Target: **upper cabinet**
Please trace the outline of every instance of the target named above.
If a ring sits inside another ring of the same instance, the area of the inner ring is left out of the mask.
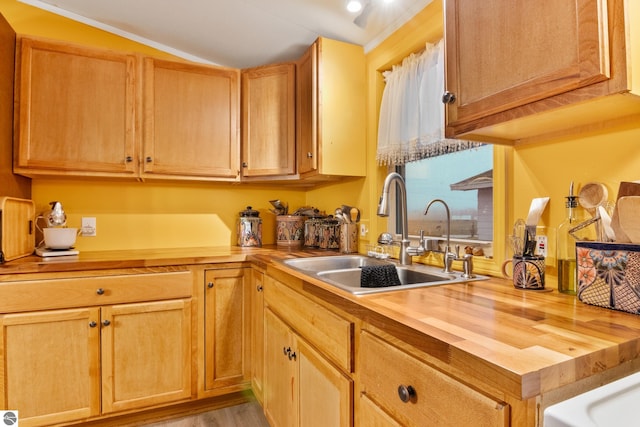
[[[132,55],[22,38],[17,51],[19,69],[17,73],[16,90],[14,172],[27,175],[51,174],[62,175],[87,175],[133,177],[137,172],[138,153],[135,139],[136,103],[136,57]]]
[[[640,24],[640,6],[635,2],[619,0],[567,0],[553,3],[517,2],[506,0],[491,0],[480,3],[472,0],[446,1],[445,20],[446,62],[447,119],[446,136],[501,142],[523,140],[575,130],[593,123],[617,119],[640,113],[640,98],[628,94],[639,94],[640,56],[637,37],[632,36]]]
[[[157,60],[136,55],[22,37],[18,50],[16,130],[15,141],[14,172],[28,176],[51,175],[213,180],[238,180],[239,173],[239,71],[188,63]]]
[[[239,70],[196,64],[144,58],[143,95],[144,114],[142,174],[143,178],[179,177],[186,179],[228,178],[234,180],[238,177],[239,151]]]
[[[297,62],[296,80],[297,138],[298,173],[302,179],[325,179],[334,176],[366,176],[365,108],[366,88],[365,58],[363,47],[320,37]]]
[[[241,90],[242,94],[242,178],[267,177],[287,177],[296,174],[295,142],[295,63],[284,63],[243,70]]]

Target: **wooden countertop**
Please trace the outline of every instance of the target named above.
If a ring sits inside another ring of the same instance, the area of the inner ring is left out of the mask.
[[[552,291],[527,291],[515,289],[509,281],[499,278],[473,282],[358,296],[353,295],[271,260],[277,258],[337,254],[333,252],[282,248],[273,246],[268,248],[244,248],[236,247],[98,252],[82,253],[78,256],[43,259],[34,255],[0,265],[0,280],[19,280],[19,274],[109,269],[239,262],[252,261],[263,267],[299,278],[307,291],[393,334],[455,369],[471,373],[480,380],[520,399],[527,399],[600,374],[618,368],[618,375],[630,373],[640,367],[640,316],[582,304],[576,297]]]

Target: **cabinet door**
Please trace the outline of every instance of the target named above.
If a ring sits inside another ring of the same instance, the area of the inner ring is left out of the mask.
[[[296,71],[296,92],[297,100],[296,104],[297,114],[297,121],[296,125],[298,154],[297,152],[298,170],[299,174],[303,175],[318,171],[318,125],[317,121],[318,113],[318,73],[317,69],[318,45],[317,41],[312,44],[298,61]]]
[[[0,346],[1,351],[0,368],[2,381],[0,385],[0,409],[19,411],[20,421],[26,425],[50,425],[99,415],[100,405],[99,349],[100,343],[99,308],[85,309],[75,309],[18,314],[0,316]]]
[[[365,113],[366,83],[365,57],[363,47],[325,38],[319,38],[297,62],[297,128],[299,173],[302,178],[327,179],[337,176],[366,176],[366,117]]]
[[[250,177],[292,175],[296,172],[295,143],[295,63],[286,63],[244,70],[242,74],[242,177]]]
[[[352,380],[343,374],[302,340],[298,339],[295,345],[299,368],[299,415],[300,425],[306,427],[318,427],[333,426],[347,427],[352,426],[353,400],[353,385]]]
[[[609,19],[606,2],[599,0],[571,0],[552,2],[515,2],[507,0],[493,0],[481,2],[470,0],[446,1],[445,23],[446,55],[446,89],[455,95],[455,101],[447,105],[447,125],[465,130],[462,124],[606,80],[611,76],[609,42]],[[557,102],[548,108],[559,106]]]
[[[250,281],[245,275],[245,268],[210,270],[205,271],[205,323],[204,327],[205,339],[205,389],[210,389],[241,384],[249,381],[249,333],[250,325],[248,288]]]
[[[191,383],[191,374],[194,357],[191,344],[191,299],[108,306],[102,308],[102,404],[104,413],[119,411],[186,399],[192,396]]]
[[[259,402],[263,403],[264,353],[264,347],[265,343],[264,334],[264,296],[263,287],[264,273],[257,270],[252,270],[251,309],[252,326],[251,335],[251,358],[252,362],[251,377],[252,389],[254,394]]]
[[[298,392],[299,388],[297,372],[297,365],[291,355],[295,350],[294,336],[288,326],[269,309],[265,308],[265,361],[264,384],[264,412],[271,427],[294,427],[299,425],[298,402]]]
[[[143,174],[146,178],[161,177],[193,179],[221,178],[236,179],[239,175],[239,70],[146,58],[144,62],[144,125]]]
[[[59,43],[53,43],[23,38],[20,43],[16,90],[17,121],[14,172],[28,175],[45,174],[68,175],[124,176],[137,176],[137,157],[135,141],[136,93],[135,84],[136,56],[95,49],[77,47]]]

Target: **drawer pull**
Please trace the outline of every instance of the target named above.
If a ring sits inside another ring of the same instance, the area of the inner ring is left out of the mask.
[[[97,326],[97,322],[93,321],[92,320],[89,324],[89,325],[91,328],[95,328]]]
[[[112,323],[108,320],[104,320],[102,323],[105,327],[110,325]]]
[[[406,386],[401,384],[398,388],[398,393],[399,397],[402,402],[407,403],[411,401],[415,401],[416,397],[416,392],[414,388],[410,385]]]
[[[208,282],[207,287],[211,289],[212,288],[214,287],[214,283],[212,282]]]
[[[99,295],[103,295],[105,292],[103,288],[98,288],[96,292],[98,296]]]

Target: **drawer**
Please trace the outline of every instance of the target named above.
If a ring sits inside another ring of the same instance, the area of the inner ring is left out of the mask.
[[[496,401],[461,383],[404,352],[397,347],[366,331],[361,332],[358,354],[358,364],[361,392],[369,399],[404,425],[411,426],[437,425],[442,426],[509,426],[509,406],[505,403]],[[400,397],[398,390],[400,386],[413,388],[416,394],[405,403]]]
[[[352,372],[353,362],[352,352],[353,344],[353,333],[354,327],[353,323],[347,320],[269,276],[264,278],[264,293],[265,303],[283,319],[295,332],[317,348],[322,353],[346,372]]]
[[[5,313],[103,305],[133,302],[151,301],[190,297],[192,293],[193,282],[191,271],[176,271],[171,272],[122,275],[61,278],[0,283],[0,313]]]

